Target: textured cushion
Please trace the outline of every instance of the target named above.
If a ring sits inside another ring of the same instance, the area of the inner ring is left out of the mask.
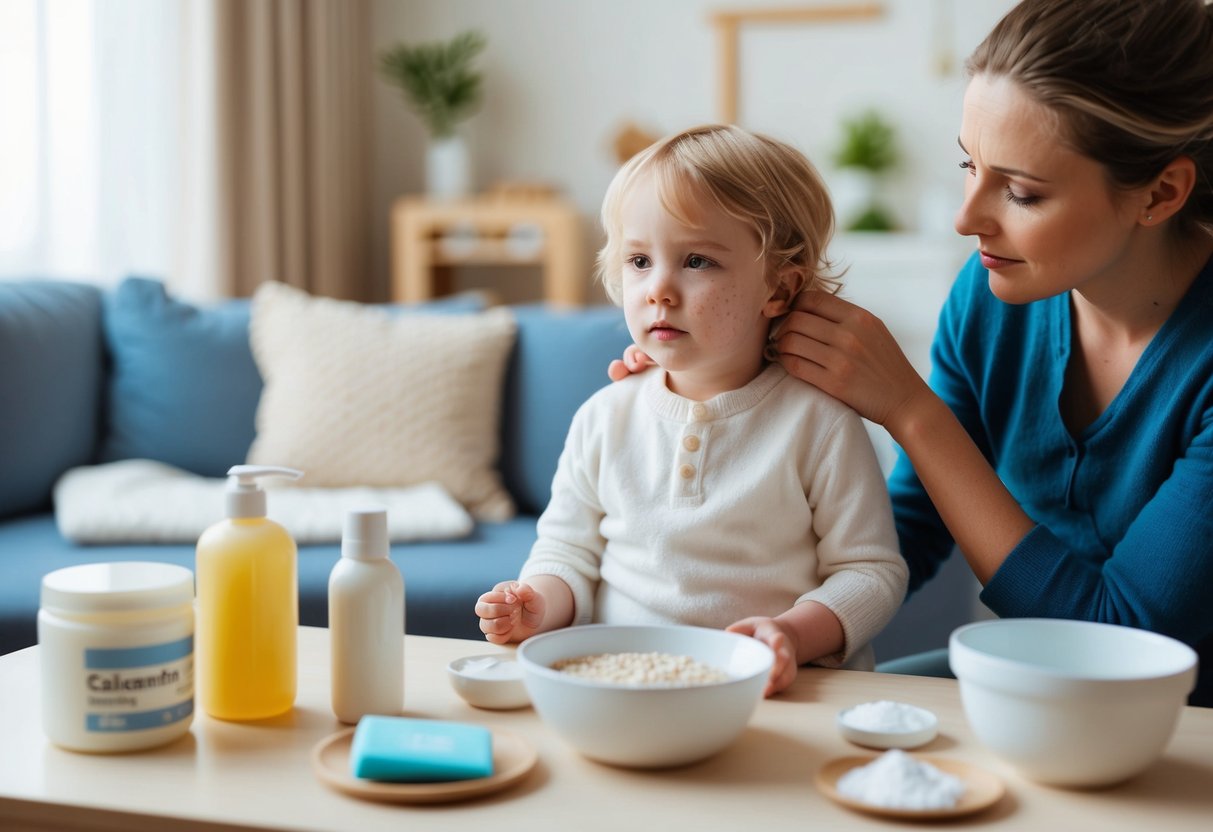
[[[514,341],[515,321],[505,308],[472,315],[390,315],[384,309],[309,295],[279,283],[265,283],[254,296],[250,334],[253,353],[266,384],[257,413],[257,434],[249,453],[250,463],[288,465],[305,471],[306,485],[321,487],[364,486],[398,487],[437,480],[478,519],[506,520],[514,509],[494,466],[498,452],[498,421],[505,364]]]
[[[49,506],[53,483],[66,469],[90,462],[97,442],[103,371],[103,355],[101,335],[101,292],[96,287],[73,283],[34,280],[28,281],[0,281],[0,517]]]
[[[249,302],[229,301],[210,307],[198,307],[169,297],[162,283],[152,279],[128,278],[105,298],[105,334],[112,361],[106,432],[99,459],[104,462],[133,458],[153,459],[205,476],[223,476],[231,465],[242,463],[254,436],[254,419],[262,383],[248,344]]]
[[[99,458],[102,463],[133,458],[152,459],[204,476],[223,476],[231,465],[244,462],[255,435],[255,416],[263,384],[249,345],[250,303],[242,298],[199,307],[170,297],[160,280],[133,277],[125,280],[105,297],[104,316],[105,337],[112,363],[109,382],[107,416]],[[421,308],[434,311],[469,312],[484,308],[483,298],[466,292],[419,307],[384,307],[397,311]]]
[[[620,357],[631,340],[621,310],[610,305],[572,310],[561,310],[539,305],[513,307],[518,327],[517,343],[507,376],[501,465],[504,480],[520,511],[539,514],[549,502],[551,484],[571,421],[578,407],[594,392],[609,382],[606,373],[609,360]]]

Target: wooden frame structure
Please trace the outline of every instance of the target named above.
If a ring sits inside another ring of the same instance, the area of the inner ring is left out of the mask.
[[[735,123],[738,117],[739,103],[739,43],[741,26],[749,24],[776,25],[826,23],[840,21],[870,19],[883,16],[885,9],[882,3],[854,3],[796,7],[723,11],[714,13],[710,19],[717,32],[718,62],[718,108],[720,120],[724,123]]]

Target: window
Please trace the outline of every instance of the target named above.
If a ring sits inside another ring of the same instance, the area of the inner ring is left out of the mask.
[[[181,74],[175,58],[180,28],[180,4],[155,0],[4,0],[0,12],[0,183],[0,277],[56,277],[110,283],[129,273],[164,275],[171,265],[178,199],[178,85]]]

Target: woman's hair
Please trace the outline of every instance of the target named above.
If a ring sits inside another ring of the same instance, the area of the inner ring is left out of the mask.
[[[772,286],[778,268],[791,263],[805,268],[804,289],[821,288],[834,292],[838,286],[825,252],[834,228],[833,208],[827,189],[816,169],[801,152],[782,142],[732,126],[710,125],[691,129],[659,141],[630,159],[618,172],[607,191],[602,208],[602,222],[608,238],[597,259],[598,276],[611,300],[619,304],[622,294],[622,205],[633,183],[642,175],[653,175],[663,208],[682,223],[694,226],[696,201],[708,196],[722,211],[752,228],[757,237]]]
[[[1146,184],[1177,157],[1187,156],[1195,163],[1197,178],[1192,192],[1177,218],[1177,231],[1188,235],[1201,227],[1213,233],[1213,7],[1205,0],[1022,0],[994,28],[967,61],[968,73],[1005,77],[1058,115],[1063,136],[1078,152],[1104,165],[1113,187],[1130,188]]]

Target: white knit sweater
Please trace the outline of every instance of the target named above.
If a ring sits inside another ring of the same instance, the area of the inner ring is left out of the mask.
[[[751,384],[701,403],[677,396],[667,388],[665,371],[651,371],[605,387],[589,399],[574,416],[553,484],[551,503],[538,521],[538,536],[520,578],[546,573],[565,580],[575,600],[574,623],[670,623],[722,627],[748,616],[775,616],[808,599],[822,603],[840,619],[846,638],[845,652],[816,662],[828,666],[872,667],[869,641],[886,625],[904,599],[908,571],[899,553],[889,499],[877,458],[859,415],[844,405],[771,364]]]

